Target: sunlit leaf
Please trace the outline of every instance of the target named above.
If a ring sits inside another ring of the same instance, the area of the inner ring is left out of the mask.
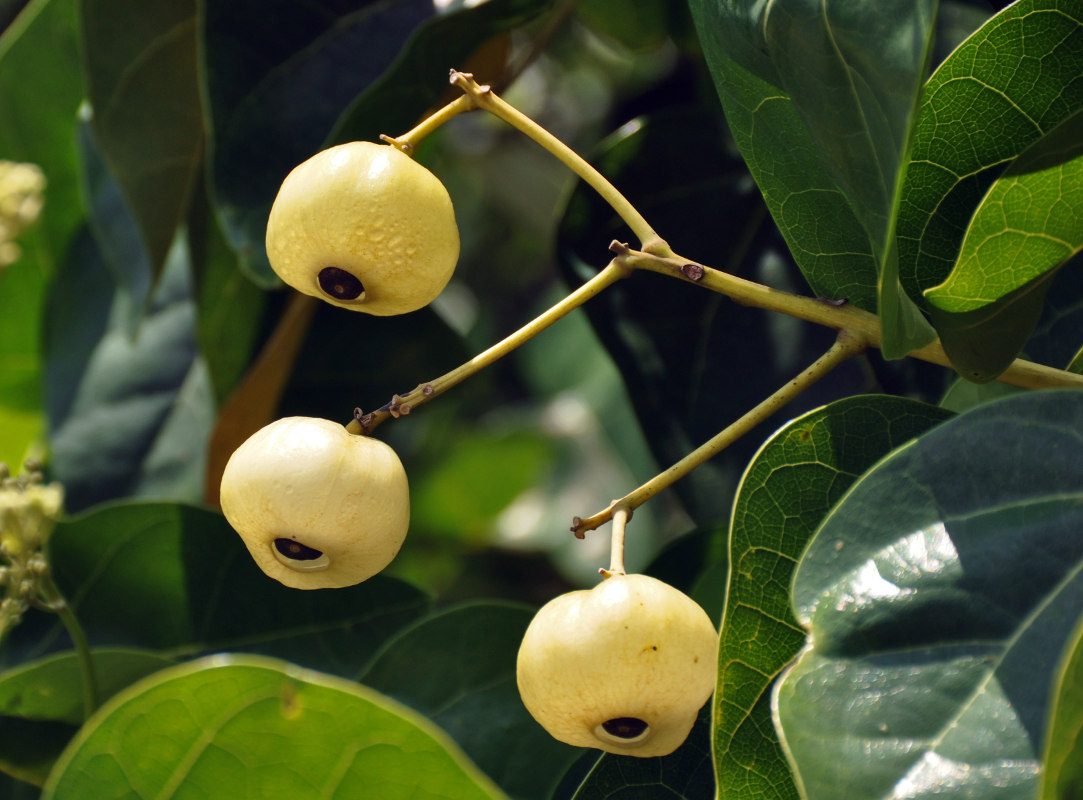
[[[1056,691],[1048,721],[1041,785],[1040,800],[1068,800],[1083,796],[1083,636],[1083,626],[1079,626],[1069,640],[1057,679]]]
[[[857,477],[888,452],[950,416],[948,411],[907,399],[873,395],[843,399],[794,419],[765,443],[747,469],[735,502],[730,539],[730,577],[720,640],[718,686],[714,699],[714,755],[718,777],[731,798],[796,798],[798,794],[771,722],[770,689],[774,680],[799,651],[805,638],[790,609],[789,584],[802,552],[822,518]]]
[[[991,187],[975,212],[962,244],[957,264],[944,282],[925,291],[946,352],[963,375],[979,380],[989,380],[1006,368],[1019,353],[1037,324],[1054,273],[1083,249],[1083,112],[1077,112],[1021,154]]]
[[[378,796],[387,800],[455,797],[460,800],[504,797],[440,730],[411,710],[357,684],[267,658],[221,655],[162,671],[116,696],[79,733],[50,776],[42,798],[53,799],[119,796],[205,796],[209,786],[220,797],[334,797]]]
[[[909,296],[922,303],[920,292],[943,281],[955,264],[970,219],[984,194],[1014,158],[1083,106],[1083,6],[1073,0],[1018,0],[988,22],[939,66],[927,85],[921,103],[910,165],[901,197],[898,226],[900,278]]]
[[[820,526],[794,574],[792,594],[797,619],[810,636],[804,652],[776,687],[777,725],[806,797],[861,800],[901,794],[911,798],[1022,797],[1036,793],[1045,731],[1056,688],[1060,656],[1072,637],[1083,606],[1083,540],[1077,535],[1083,522],[1083,392],[1060,391],[1019,395],[984,405],[950,420],[896,451],[856,482]]]

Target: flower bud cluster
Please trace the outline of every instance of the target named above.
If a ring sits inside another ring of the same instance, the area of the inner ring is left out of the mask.
[[[43,204],[42,194],[45,187],[45,178],[40,168],[33,164],[0,160],[0,269],[12,263],[20,256],[20,250],[14,239],[25,229],[37,219]]]
[[[44,484],[40,468],[33,464],[27,464],[27,471],[17,477],[12,477],[6,465],[0,463],[0,641],[19,620],[39,592],[39,581],[48,569],[44,553],[44,547],[61,511],[63,499],[62,487],[58,484]]]

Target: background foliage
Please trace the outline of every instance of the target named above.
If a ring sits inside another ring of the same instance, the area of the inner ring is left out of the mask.
[[[0,6],[0,158],[40,165],[48,181],[42,218],[19,239],[21,259],[0,272],[0,459],[15,465],[34,455],[65,488],[67,512],[48,548],[57,581],[89,635],[106,705],[85,722],[72,643],[54,616],[31,610],[0,646],[0,797],[158,796],[213,784],[221,796],[354,796],[361,785],[383,797],[646,798],[1073,797],[1082,783],[1079,582],[1083,393],[1024,393],[990,382],[1018,355],[1083,372],[1083,136],[1083,11],[1075,0],[845,2],[718,0],[491,0],[476,4],[422,1],[3,0]],[[299,414],[343,420],[468,359],[603,267],[609,242],[632,238],[609,208],[534,144],[480,113],[458,117],[425,142],[418,157],[449,186],[464,241],[454,282],[432,307],[401,318],[370,318],[297,298],[276,284],[262,247],[266,215],[282,177],[297,163],[328,144],[400,133],[452,97],[448,68],[467,69],[591,158],[680,253],[752,280],[879,313],[885,349],[841,367],[801,399],[634,515],[627,562],[691,593],[721,626],[718,688],[684,747],[661,760],[600,756],[552,741],[521,707],[514,685],[514,653],[534,609],[563,590],[592,584],[609,548],[603,533],[576,542],[566,527],[653,476],[796,374],[831,344],[831,332],[650,274],[635,274],[467,384],[378,433],[397,449],[410,475],[413,513],[409,542],[388,572],[350,589],[297,593],[264,577],[215,508],[223,461],[248,434],[279,415]],[[940,335],[957,372],[899,357]]]

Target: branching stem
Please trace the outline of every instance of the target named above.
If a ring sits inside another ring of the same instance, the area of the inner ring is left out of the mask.
[[[663,472],[613,504],[608,508],[585,519],[575,518],[571,529],[579,538],[587,531],[593,530],[613,518],[615,509],[632,511],[657,494],[685,476],[697,467],[722,451],[794,399],[844,361],[862,353],[867,349],[867,343],[861,336],[844,330],[840,332],[832,347],[805,370],[726,428]]]
[[[628,250],[620,256],[634,269],[648,270],[684,280],[727,296],[742,305],[757,307],[781,313],[838,330],[845,330],[860,338],[870,346],[879,348],[882,340],[878,316],[848,304],[842,305],[780,291],[674,255],[666,257],[650,253]],[[1004,383],[1030,389],[1063,388],[1083,388],[1083,375],[1073,373],[1017,358],[996,380]],[[950,361],[938,340],[907,355],[911,357],[952,368]]]
[[[472,99],[477,107],[493,114],[519,130],[547,150],[595,190],[614,210],[629,227],[642,244],[642,250],[668,256],[672,252],[631,202],[626,198],[590,164],[567,145],[537,123],[503,100],[487,86],[479,85],[470,74],[452,70],[450,80]]]
[[[416,407],[438,396],[520,346],[617,281],[629,274],[629,268],[620,259],[613,259],[610,264],[575,291],[515,332],[462,365],[431,381],[423,383],[404,396],[397,395],[388,403],[376,411],[365,414],[355,411],[355,420],[348,424],[347,429],[352,433],[369,435],[384,419],[408,414]]]

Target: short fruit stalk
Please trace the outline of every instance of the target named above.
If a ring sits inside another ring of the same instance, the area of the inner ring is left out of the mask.
[[[370,142],[353,142],[328,148],[294,168],[283,182],[270,212],[266,234],[266,249],[271,266],[283,281],[299,291],[341,307],[381,316],[401,314],[422,308],[438,296],[452,276],[458,259],[460,242],[451,199],[439,179],[395,146]]]
[[[639,757],[669,755],[686,740],[700,709],[713,693],[716,670],[717,631],[706,613],[691,598],[671,586],[647,575],[612,573],[594,588],[566,593],[545,604],[529,625],[518,653],[517,679],[520,695],[528,711],[555,738],[568,744]]]
[[[338,588],[358,584],[384,569],[397,555],[409,527],[409,488],[404,468],[392,448],[377,439],[351,434],[340,424],[318,418],[290,417],[275,421],[256,432],[233,453],[224,470],[221,487],[221,511],[245,543],[255,562],[266,574],[288,586],[301,589]]]

